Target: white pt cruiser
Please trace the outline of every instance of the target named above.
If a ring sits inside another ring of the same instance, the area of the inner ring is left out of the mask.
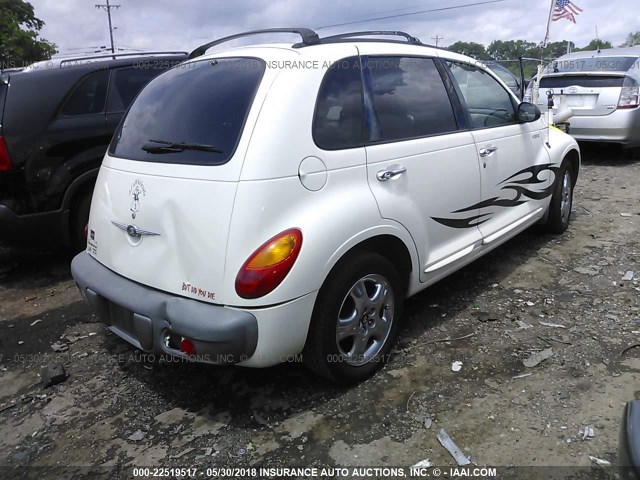
[[[425,45],[404,32],[385,32],[401,40],[380,39],[380,32],[361,32],[321,38],[309,29],[271,29],[271,33],[295,32],[303,39],[298,43],[256,45],[204,53],[227,40],[256,33],[247,32],[204,45],[193,52],[190,60],[155,78],[139,95],[124,118],[102,163],[92,200],[86,251],[74,258],[71,270],[84,298],[113,332],[140,349],[216,364],[238,364],[249,367],[268,367],[302,353],[305,363],[321,375],[338,382],[356,382],[373,374],[387,359],[401,322],[403,301],[538,222],[558,234],[568,227],[574,187],[580,166],[580,151],[574,139],[547,125],[535,105],[520,102],[490,70],[469,57]]]

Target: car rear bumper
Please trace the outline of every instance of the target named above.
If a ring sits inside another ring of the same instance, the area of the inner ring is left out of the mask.
[[[47,242],[48,245],[52,240],[57,243],[68,244],[68,224],[69,212],[62,210],[25,215],[18,215],[5,205],[0,204],[0,240],[11,243],[19,242],[36,243]]]
[[[624,110],[626,109],[617,110],[608,115],[598,116],[574,116],[569,119],[570,127],[570,133],[577,141],[606,142],[610,142],[623,144],[629,146],[636,146],[640,145],[640,108]]]
[[[74,258],[71,265],[71,271],[83,297],[97,313],[110,330],[136,347],[148,352],[163,354],[203,363],[228,364],[243,362],[254,354],[258,341],[258,324],[254,315],[249,312],[206,303],[165,293],[142,285],[127,279],[105,267],[84,251]],[[182,337],[190,339],[195,347],[196,355],[188,355],[179,350]]]

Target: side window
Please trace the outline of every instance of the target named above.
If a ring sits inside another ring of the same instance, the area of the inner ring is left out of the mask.
[[[364,146],[364,115],[362,85],[359,60],[355,57],[335,62],[327,71],[320,88],[316,105],[313,127],[313,137],[317,146],[326,150],[332,150],[345,149]]]
[[[467,64],[455,63],[448,63],[463,96],[470,114],[472,128],[479,129],[501,126],[516,123],[515,108],[511,96],[496,80],[483,70]]]
[[[451,103],[442,79],[433,60],[428,58],[408,57],[371,57],[366,61],[377,122],[377,132],[372,133],[372,141],[389,141],[427,136],[455,131],[458,129]]]
[[[126,110],[143,87],[152,79],[161,72],[161,70],[150,68],[141,68],[132,67],[128,68],[113,70],[109,90],[107,105],[107,113],[118,112],[122,112]]]
[[[83,79],[68,99],[62,109],[62,114],[66,116],[71,116],[95,114],[104,112],[109,76],[109,70],[101,70],[92,73]]]

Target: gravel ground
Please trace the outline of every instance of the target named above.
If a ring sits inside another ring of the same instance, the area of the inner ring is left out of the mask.
[[[54,466],[100,466],[106,476],[116,466],[285,466],[411,466],[424,459],[444,468],[457,463],[436,437],[443,428],[475,465],[508,466],[589,466],[595,463],[589,456],[615,464],[619,423],[624,402],[640,398],[640,188],[640,161],[623,159],[620,152],[609,148],[588,149],[575,193],[572,225],[563,236],[545,235],[532,228],[478,261],[409,300],[399,343],[389,364],[371,380],[349,388],[333,386],[315,377],[296,362],[265,370],[221,368],[162,361],[142,354],[107,331],[84,305],[69,275],[69,256],[59,252],[36,252],[13,248],[0,248],[0,466],[13,466],[22,474],[54,475]],[[62,383],[44,389],[40,369],[56,362],[62,363],[68,376]],[[603,472],[594,467],[585,478],[598,478]],[[556,478],[575,478],[576,472],[569,469]],[[462,362],[459,372],[452,369],[453,362]]]

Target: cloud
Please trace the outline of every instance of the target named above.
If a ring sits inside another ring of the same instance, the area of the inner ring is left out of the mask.
[[[227,35],[252,29],[288,26],[318,27],[367,18],[447,7],[474,2],[469,0],[402,1],[391,3],[385,0],[325,0],[313,2],[298,0],[243,0],[239,2],[188,0],[178,2],[167,0],[111,0],[122,7],[112,11],[116,47],[147,50],[190,50],[207,41]],[[460,9],[426,13],[319,30],[322,36],[345,31],[387,29],[408,31],[426,43],[433,43],[436,36],[441,37],[440,45],[448,45],[458,41],[473,41],[488,44],[494,40],[524,39],[538,43],[543,40],[550,4],[545,1],[507,0],[503,2]],[[106,12],[95,8],[94,4],[107,1],[68,0],[55,2],[50,0],[31,0],[37,16],[47,23],[40,36],[57,44],[63,54],[88,51],[110,44]],[[564,20],[551,23],[551,41],[572,40],[579,46],[587,44],[596,35],[596,25],[601,39],[621,44],[630,32],[640,30],[635,4],[638,0],[618,0],[614,2],[602,2],[598,0],[574,0],[583,10],[576,25]]]

